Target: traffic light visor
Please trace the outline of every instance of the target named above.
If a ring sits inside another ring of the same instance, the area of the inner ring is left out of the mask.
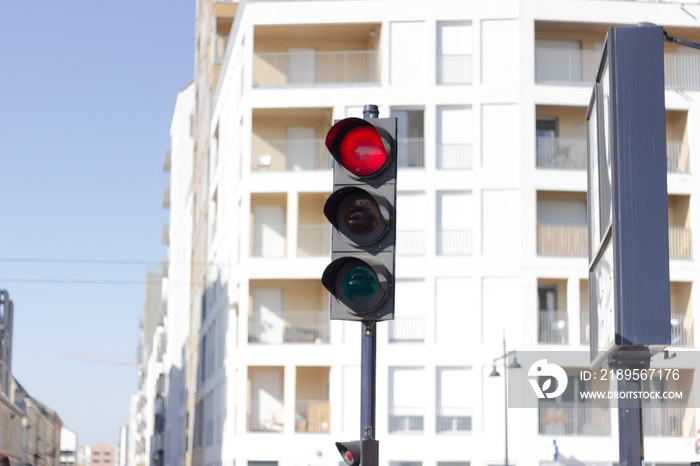
[[[382,264],[370,257],[360,259],[353,257],[346,257],[334,261],[327,267],[322,276],[322,283],[351,313],[358,315],[367,315],[377,310],[385,302],[389,295],[389,279],[387,270]]]
[[[357,177],[369,177],[380,172],[387,163],[389,157],[385,146],[385,142],[375,126],[362,119],[356,118],[347,118],[335,124],[329,131],[326,138],[326,146],[331,153],[346,170]]]
[[[344,462],[349,466],[358,466],[360,463],[361,452],[360,441],[351,441],[349,442],[337,442],[335,443],[342,457]]]

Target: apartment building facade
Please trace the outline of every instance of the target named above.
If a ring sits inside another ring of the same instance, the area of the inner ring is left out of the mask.
[[[195,80],[180,92],[171,130],[170,277],[164,332],[167,341],[164,462],[171,465],[330,466],[341,461],[333,442],[359,438],[360,323],[328,320],[329,298],[319,279],[329,260],[330,228],[321,211],[332,186],[330,158],[322,142],[334,119],[361,115],[363,104],[378,104],[381,115],[399,118],[396,286],[396,321],[378,324],[377,427],[382,466],[456,466],[504,464],[504,387],[502,378],[488,377],[507,340],[507,351],[587,351],[589,334],[587,254],[585,113],[607,28],[654,20],[674,36],[700,42],[700,5],[588,0],[468,1],[250,1],[237,3],[197,1]],[[700,53],[669,43],[665,47],[672,348],[679,353],[696,348],[693,298],[699,291],[692,239],[698,230],[697,181],[693,156],[700,137]],[[577,464],[611,465],[617,461],[617,413],[614,404],[585,405],[565,399],[541,403],[537,409],[508,409],[508,449],[511,465]],[[645,464],[686,464],[695,458],[697,414],[693,400],[656,406],[645,419]],[[697,375],[691,365],[678,368],[691,386]],[[582,388],[574,367],[568,368],[572,387]]]

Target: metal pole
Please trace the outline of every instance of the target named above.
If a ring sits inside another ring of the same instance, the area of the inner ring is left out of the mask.
[[[618,400],[619,438],[619,466],[641,466],[644,458],[643,449],[643,438],[642,405],[641,398],[625,397]],[[615,371],[627,369],[647,369],[650,365],[650,356],[648,350],[644,351],[618,352],[614,357],[614,361],[612,366]],[[623,378],[618,380],[618,393],[640,392],[642,388],[642,380],[631,380]]]
[[[362,329],[361,362],[361,439],[374,440],[375,424],[376,392],[376,327],[375,322],[363,322]],[[378,451],[375,449],[372,453],[368,455],[364,451],[361,460],[363,466],[377,466],[378,462]]]
[[[506,348],[506,342],[505,337],[503,341],[504,358],[503,362],[504,366],[504,381],[505,385],[504,392],[504,399],[505,421],[505,466],[508,466],[508,399],[507,395],[508,391],[508,385],[507,381],[508,373],[508,354]]]

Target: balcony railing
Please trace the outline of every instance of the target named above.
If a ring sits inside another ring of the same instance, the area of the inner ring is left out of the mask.
[[[568,315],[566,311],[539,311],[539,322],[538,343],[559,344],[568,344]]]
[[[253,141],[252,146],[252,171],[301,171],[326,170],[331,168],[331,156],[326,148],[324,139],[282,139],[278,140],[271,140]]]
[[[441,434],[452,433],[467,433],[472,431],[472,407],[438,407],[436,415],[436,432]]]
[[[536,84],[560,85],[591,86],[594,82],[602,52],[591,50],[549,48],[537,47],[535,51],[536,67]]]
[[[536,160],[538,168],[581,170],[586,169],[587,157],[587,144],[585,139],[580,138],[540,137],[536,138]]]
[[[600,403],[557,402],[551,401],[540,401],[539,408],[539,433],[547,435],[571,435],[594,436],[606,436],[611,434],[610,417],[610,408],[608,404]]]
[[[472,169],[472,143],[438,143],[437,166],[438,169]]]
[[[361,50],[361,51],[305,52],[259,53],[255,53],[253,85],[259,88],[290,87],[316,87],[366,85],[378,84],[378,51]]]
[[[398,230],[396,233],[396,252],[398,255],[413,256],[421,256],[425,255],[425,230]]]
[[[671,90],[700,90],[700,54],[675,54],[669,53],[664,55],[664,68],[665,88]]]
[[[537,84],[583,86],[591,86],[595,79],[601,57],[601,52],[592,50],[549,48],[537,47],[535,51],[536,65],[536,73],[535,80]],[[700,54],[685,54],[665,53],[664,58],[664,74],[665,88],[671,90],[700,90]]]
[[[693,347],[693,321],[692,316],[688,316],[686,313],[671,313],[671,342],[673,346],[689,347]]]
[[[587,256],[588,252],[588,238],[586,225],[561,225],[539,224],[537,227],[537,252],[539,255],[552,256]]]
[[[389,433],[422,433],[424,430],[424,407],[399,407],[389,406],[389,416],[388,429]]]
[[[326,400],[296,400],[295,423],[295,432],[326,433],[330,431],[330,402]]]
[[[397,142],[398,166],[400,168],[425,168],[424,157],[424,139],[422,138],[399,138]]]
[[[683,144],[682,141],[673,141],[667,140],[666,146],[667,148],[667,171],[670,173],[689,173],[689,163],[688,146]]]
[[[438,54],[438,61],[437,80],[438,84],[472,84],[472,54],[452,54],[448,55]]]
[[[669,257],[672,259],[692,259],[691,230],[683,227],[669,227]]]
[[[649,402],[644,401],[643,424],[644,434],[650,436],[660,436],[681,437],[690,435],[690,432],[683,432],[683,421],[686,414],[693,415],[686,404],[678,403],[669,403],[657,401]]]
[[[298,242],[297,255],[301,257],[306,256],[324,256],[330,253],[331,232],[330,228],[330,224],[299,224],[297,233],[298,237]]]
[[[284,407],[282,401],[274,399],[267,399],[265,400],[251,399],[248,414],[248,431],[255,432],[284,432]]]
[[[254,225],[252,229],[251,246],[250,257],[262,257],[277,258],[286,256],[285,244],[286,242],[286,224],[263,224],[261,225]]]
[[[393,343],[400,342],[423,342],[425,339],[425,318],[421,316],[414,317],[398,317],[394,320],[390,321],[389,330],[389,341]]]
[[[468,256],[473,254],[473,234],[472,230],[458,229],[442,229],[437,231],[437,255],[445,255]]]
[[[271,344],[292,343],[328,343],[330,334],[329,322],[327,312],[323,311],[282,311],[277,313],[272,312],[262,313],[252,313],[249,322],[249,334],[248,339],[249,343]]]

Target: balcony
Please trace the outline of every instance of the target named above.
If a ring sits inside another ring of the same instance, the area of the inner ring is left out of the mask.
[[[298,238],[297,256],[302,257],[321,256],[325,256],[330,253],[331,231],[330,224],[299,224],[297,232]]]
[[[426,239],[425,234],[426,234],[425,230],[398,230],[396,233],[396,254],[404,256],[425,256],[425,243]]]
[[[538,168],[572,170],[582,170],[586,169],[587,159],[587,141],[581,138],[541,137],[537,137],[536,144],[536,165]]]
[[[684,313],[675,313],[671,312],[671,342],[673,346],[688,347],[693,347],[693,318]]]
[[[421,316],[416,316],[414,317],[397,317],[396,319],[389,322],[389,342],[393,343],[404,342],[409,342],[416,343],[425,341],[425,318]]]
[[[437,84],[471,84],[473,72],[472,58],[472,54],[445,54],[439,53],[438,58]]]
[[[684,432],[683,424],[686,416],[692,417],[692,410],[688,408],[687,403],[674,403],[659,401],[653,402],[644,402],[643,423],[644,435],[649,436],[681,437],[690,436],[690,432]]]
[[[681,141],[667,140],[666,147],[667,145],[667,169],[668,173],[680,173],[685,174],[689,173],[689,163],[688,146]]]
[[[374,50],[357,50],[355,51],[314,51],[255,53],[253,79],[253,85],[258,88],[323,87],[358,86],[379,85],[378,70],[378,52]]]
[[[272,399],[251,399],[249,403],[248,422],[248,432],[283,432],[284,428],[284,405],[278,400]]]
[[[330,402],[326,400],[297,400],[295,406],[295,432],[312,433],[326,433],[330,431]]]
[[[537,251],[538,255],[547,256],[561,256],[584,257],[588,255],[588,246],[587,225],[561,225],[539,224],[537,227]]]
[[[568,344],[568,315],[566,311],[539,311],[539,320],[538,343],[555,344]]]
[[[438,143],[437,164],[437,169],[472,169],[473,164],[472,159],[472,144],[468,143],[457,143],[453,144],[449,143]]]
[[[424,407],[399,407],[389,406],[389,416],[388,429],[389,433],[400,434],[419,434],[424,432]]]
[[[569,435],[592,436],[606,436],[611,434],[610,419],[610,409],[609,404],[595,403],[559,402],[549,401],[540,401],[539,408],[539,433],[546,435]]]
[[[294,343],[328,343],[330,339],[330,322],[326,311],[289,311],[273,312],[268,311],[264,312],[254,312],[250,315],[248,343],[269,344]]]
[[[324,139],[271,139],[254,141],[251,148],[252,171],[302,171],[327,170],[331,168],[331,156],[326,148]]]
[[[692,255],[691,240],[692,236],[690,228],[676,227],[671,226],[669,229],[669,255],[670,259],[691,259]]]
[[[551,85],[582,86],[590,87],[594,83],[601,57],[601,51],[559,48],[536,47],[535,52],[536,67],[535,80],[536,84]],[[669,90],[700,90],[700,55],[693,54],[664,53],[664,74],[665,88]]]
[[[398,166],[400,168],[425,168],[424,155],[424,138],[399,138],[397,142]]]
[[[251,244],[250,257],[280,258],[285,256],[286,224],[260,224],[252,227]]]
[[[471,256],[473,252],[473,230],[455,229],[439,229],[437,232],[437,254],[445,256]]]
[[[438,407],[436,415],[436,432],[440,434],[449,434],[470,433],[472,430],[472,407]]]

